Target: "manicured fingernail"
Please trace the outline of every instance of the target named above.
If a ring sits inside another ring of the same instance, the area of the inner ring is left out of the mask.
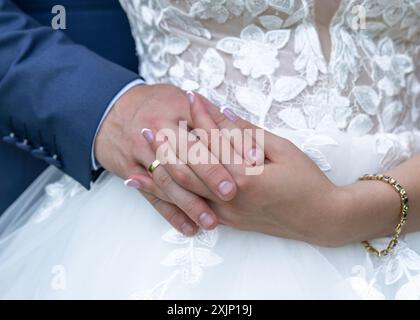
[[[190,106],[192,106],[193,105],[195,100],[195,96],[193,92],[191,91],[187,91],[186,93]]]
[[[218,186],[218,188],[221,194],[226,195],[230,193],[233,189],[233,185],[230,181],[224,180],[226,181],[222,181]]]
[[[128,179],[124,181],[125,186],[130,187],[137,189],[139,189],[141,186],[141,182],[139,180],[133,179]]]
[[[256,162],[262,160],[262,155],[260,150],[256,148],[253,148],[248,151],[248,157],[250,161]]]
[[[214,220],[210,214],[206,212],[203,212],[199,217],[200,224],[205,228],[209,228],[214,224]]]
[[[194,229],[189,223],[185,223],[181,226],[181,230],[184,235],[190,236],[194,234]]]
[[[223,111],[223,113],[230,121],[235,122],[237,120],[237,116],[231,109],[227,108],[226,107]]]
[[[154,136],[153,132],[149,129],[147,128],[143,128],[141,132],[144,137],[149,143],[153,142],[154,138]]]

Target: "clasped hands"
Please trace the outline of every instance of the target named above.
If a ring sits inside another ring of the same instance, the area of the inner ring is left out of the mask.
[[[334,185],[311,159],[289,141],[265,131],[263,132],[264,144],[260,145],[255,138],[249,149],[241,148],[229,140],[227,144],[222,141],[231,138],[220,133],[218,143],[227,147],[232,159],[240,158],[244,161],[233,161],[225,163],[209,150],[216,141],[194,134],[194,128],[211,134],[212,130],[235,130],[244,136],[261,129],[238,117],[229,109],[222,112],[203,97],[196,93],[187,93],[172,85],[135,86],[121,97],[104,122],[96,139],[95,152],[98,161],[104,168],[126,180],[127,185],[138,189],[172,226],[187,236],[195,235],[199,227],[210,230],[221,224],[244,230],[250,230],[286,238],[295,239],[317,244],[331,246],[340,245],[343,241],[342,226],[346,217],[346,203],[352,199],[345,190]],[[185,131],[187,151],[195,148],[201,152],[200,157],[208,159],[208,163],[192,163],[176,148],[167,148],[168,142],[157,138],[162,129],[178,132]],[[145,169],[154,161],[166,142],[165,155],[177,159],[175,163],[162,163],[152,174]],[[258,174],[248,174],[249,168],[262,168]],[[179,126],[180,121],[187,121],[188,129]]]

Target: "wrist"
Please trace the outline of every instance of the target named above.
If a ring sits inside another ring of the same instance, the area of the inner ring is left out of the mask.
[[[324,237],[322,246],[333,247],[339,247],[349,243],[348,228],[349,216],[351,215],[354,198],[354,194],[351,188],[334,186],[330,192],[328,192],[328,196],[326,200],[327,206],[325,210],[327,213],[327,224],[322,232]]]
[[[320,206],[315,206],[319,209],[314,208],[310,209],[315,211],[314,219],[315,219],[311,225],[311,231],[312,229],[316,232],[311,232],[309,238],[302,240],[325,247],[339,247],[347,244],[347,239],[342,232],[347,228],[346,225],[349,205],[351,202],[351,197],[352,195],[347,189],[336,186],[331,183],[329,188],[324,190],[321,195],[317,200]]]
[[[386,236],[392,233],[400,218],[400,197],[391,186],[379,181],[358,181],[350,185],[339,187],[339,206],[342,219],[340,226],[341,240],[343,244],[347,244]]]
[[[111,148],[114,150],[118,150],[121,143],[120,137],[124,135],[125,124],[127,124],[129,119],[133,119],[138,109],[138,90],[141,88],[146,86],[139,84],[130,88],[125,92],[116,100],[108,114],[105,117],[98,131],[94,147],[95,157],[99,164],[109,171],[113,171],[112,168],[107,150]]]

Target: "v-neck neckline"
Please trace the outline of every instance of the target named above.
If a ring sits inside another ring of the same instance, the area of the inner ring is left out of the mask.
[[[337,7],[337,8],[332,16],[331,20],[326,24],[327,28],[327,35],[329,40],[330,46],[328,53],[325,49],[321,40],[320,30],[319,26],[316,21],[316,17],[315,6],[318,1],[326,1],[324,0],[310,0],[311,2],[309,7],[311,19],[317,35],[317,40],[321,51],[320,54],[326,65],[328,71],[330,66],[333,62],[336,45],[334,41],[333,32],[333,28],[336,24],[337,19],[339,15],[342,12],[344,4],[347,0],[341,0]]]

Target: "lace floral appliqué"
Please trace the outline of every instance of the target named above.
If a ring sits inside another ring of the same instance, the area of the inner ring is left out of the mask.
[[[174,229],[171,229],[161,237],[166,242],[180,247],[169,252],[167,256],[160,263],[166,267],[175,269],[168,278],[154,286],[152,289],[135,293],[130,296],[131,299],[162,299],[168,289],[170,284],[176,279],[180,277],[183,283],[188,286],[197,286],[203,276],[205,268],[215,266],[223,262],[223,258],[217,255],[212,249],[216,245],[218,237],[218,230],[216,229],[210,231],[200,230],[196,236],[192,237],[187,237],[180,233]]]
[[[355,291],[364,299],[384,299],[389,298],[406,300],[411,299],[420,300],[420,256],[413,250],[409,248],[406,242],[401,241],[390,256],[378,258],[367,254],[365,266],[359,265],[352,268],[353,276],[347,279]],[[384,286],[393,288],[394,296],[386,297],[379,289]]]

